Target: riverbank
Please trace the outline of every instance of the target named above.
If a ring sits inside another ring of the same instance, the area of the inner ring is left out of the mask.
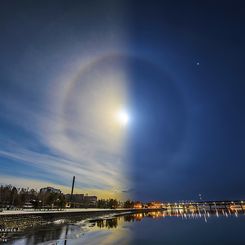
[[[149,212],[154,210],[152,209],[66,209],[62,210],[52,210],[40,211],[30,210],[4,211],[0,213],[0,229],[7,229],[11,230],[16,229],[20,231],[29,227],[51,223],[57,220],[66,220],[66,222],[69,222],[69,219],[75,220],[79,220],[78,221],[102,216],[107,215],[130,213],[130,214],[134,213]],[[155,211],[159,209],[154,209]]]

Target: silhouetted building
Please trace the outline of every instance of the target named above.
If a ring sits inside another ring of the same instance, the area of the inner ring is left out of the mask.
[[[95,196],[90,196],[82,194],[73,194],[71,199],[71,194],[66,194],[65,197],[67,203],[66,206],[69,207],[83,208],[86,207],[96,207],[97,205],[97,197]]]
[[[162,204],[159,202],[153,201],[155,202],[148,203],[148,208],[158,208],[156,209],[162,208]]]
[[[142,209],[143,207],[142,203],[140,202],[135,202],[134,204],[134,208],[138,209]]]
[[[90,203],[95,204],[97,201],[97,196],[91,196],[85,195],[84,197],[84,201]]]
[[[61,190],[59,189],[58,189],[51,187],[44,187],[46,188],[41,188],[40,191],[40,193],[56,193],[61,194]]]
[[[73,202],[80,203],[84,202],[84,194],[73,194],[72,196],[72,201],[71,199],[71,194],[67,194],[65,195],[66,201],[70,201],[70,200]]]

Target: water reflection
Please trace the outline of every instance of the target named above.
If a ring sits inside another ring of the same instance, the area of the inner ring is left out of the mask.
[[[102,228],[109,228],[109,229],[113,228],[117,228],[118,226],[118,219],[120,218],[114,218],[110,219],[104,220],[99,220],[96,222],[97,226],[97,227]]]
[[[146,212],[140,213],[128,214],[121,216],[110,218],[105,219],[91,220],[90,222],[94,224],[96,224],[97,227],[102,229],[106,228],[110,229],[117,228],[118,226],[118,221],[122,219],[123,217],[124,222],[133,222],[142,221],[142,219],[146,218],[159,219],[167,217],[175,217],[183,219],[195,219],[202,218],[206,223],[208,220],[208,218],[215,217],[219,218],[221,216],[227,217],[231,217],[232,216],[237,217],[240,215],[245,215],[244,210],[234,209],[235,210],[229,209],[219,209],[207,210],[203,208],[199,208],[197,209],[190,209],[186,210],[182,209],[177,209],[157,211]]]
[[[209,210],[203,207],[189,209],[170,209],[163,211],[155,211],[139,213],[134,213],[121,215],[114,215],[88,220],[65,220],[47,225],[26,230],[20,234],[9,234],[7,244],[21,244],[25,245],[38,244],[52,245],[59,244],[86,244],[90,245],[97,244],[125,244],[147,244],[150,242],[152,245],[153,238],[160,243],[162,241],[168,241],[169,244],[178,244],[177,238],[169,236],[172,232],[179,233],[183,240],[187,239],[187,234],[182,234],[182,230],[186,230],[189,226],[196,230],[196,234],[207,230],[206,236],[218,236],[212,233],[212,226],[216,223],[213,219],[220,220],[219,226],[229,228],[228,224],[232,222],[232,227],[238,231],[240,226],[236,227],[234,220],[231,222],[225,222],[226,218],[235,218],[244,222],[244,211],[239,209],[218,209],[216,208]],[[166,234],[159,232],[164,229]],[[188,237],[194,239],[195,235],[192,234],[193,237]],[[143,224],[138,225],[139,222]],[[206,227],[202,225],[207,224]]]

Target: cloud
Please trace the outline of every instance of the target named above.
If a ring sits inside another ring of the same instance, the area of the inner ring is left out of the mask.
[[[63,81],[58,84],[54,82],[53,87],[53,97],[39,103],[36,107],[27,103],[18,103],[18,98],[3,101],[9,109],[9,112],[5,119],[15,124],[14,128],[20,128],[25,130],[26,134],[30,140],[26,140],[25,137],[21,137],[17,140],[6,137],[1,143],[0,157],[10,159],[21,166],[26,175],[35,177],[39,180],[48,179],[54,183],[69,186],[72,176],[75,175],[78,188],[103,190],[118,193],[118,190],[128,188],[129,182],[125,174],[127,168],[125,144],[126,132],[114,118],[119,109],[126,104],[127,96],[126,78],[121,63],[120,58],[112,56],[107,58],[103,58],[79,69],[76,76]],[[17,174],[13,170],[13,176]]]

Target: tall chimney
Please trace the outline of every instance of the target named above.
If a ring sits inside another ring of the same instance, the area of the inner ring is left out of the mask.
[[[72,202],[73,196],[74,187],[75,181],[75,176],[73,176],[72,188],[71,191],[70,202]]]

